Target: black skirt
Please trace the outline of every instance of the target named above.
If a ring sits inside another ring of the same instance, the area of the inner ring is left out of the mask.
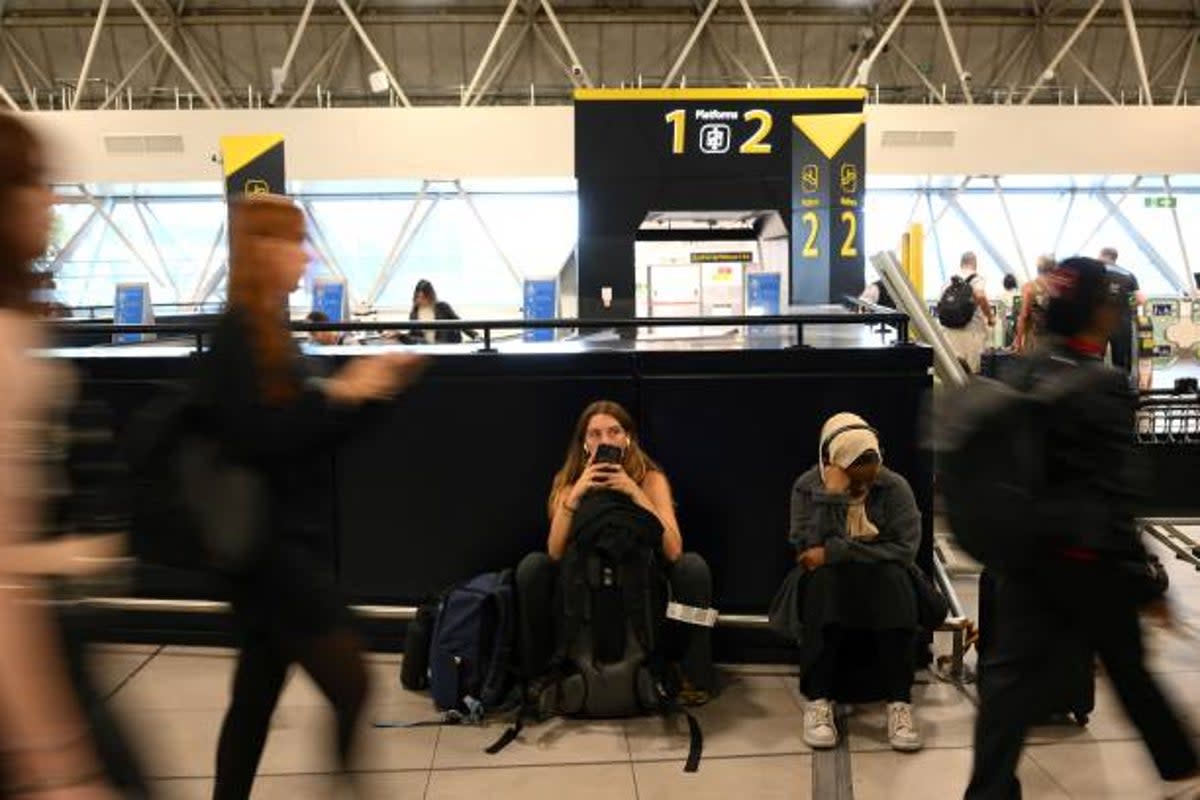
[[[803,634],[801,640],[801,668],[805,669],[815,662],[821,651],[824,630],[831,626],[853,631],[917,630],[918,626],[917,602],[908,571],[903,565],[889,562],[869,563],[854,562],[823,566],[804,576],[799,617],[803,620]]]
[[[231,598],[238,624],[244,635],[263,636],[279,639],[282,645],[313,638],[329,632],[353,626],[354,620],[344,599],[331,564],[303,544],[288,542],[274,545],[267,556],[252,570],[234,579],[231,588]]]

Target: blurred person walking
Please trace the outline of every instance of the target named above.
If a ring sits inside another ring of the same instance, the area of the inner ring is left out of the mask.
[[[1126,377],[1101,363],[1109,337],[1121,323],[1128,301],[1122,288],[1096,259],[1072,258],[1045,275],[1050,294],[1046,320],[1047,342],[1034,356],[1018,360],[1005,382],[1026,393],[1051,384],[1068,386],[1055,403],[1042,410],[1044,478],[1023,519],[1037,550],[1015,566],[995,568],[993,625],[980,664],[980,708],[975,730],[973,771],[966,800],[1011,800],[1022,797],[1016,773],[1026,732],[1058,698],[1049,698],[1045,676],[1054,673],[1061,639],[1075,636],[1101,658],[1124,710],[1143,736],[1171,798],[1200,798],[1200,767],[1195,749],[1172,707],[1145,666],[1139,610],[1169,621],[1170,611],[1150,570],[1132,511],[1136,480],[1132,454],[1134,402]]]
[[[1045,277],[1056,266],[1054,255],[1044,254],[1037,258],[1037,276],[1022,287],[1017,319],[1014,349],[1020,354],[1031,354],[1037,347],[1044,333],[1046,311],[1049,301],[1049,287]]]
[[[13,115],[0,115],[0,797],[40,797],[46,800],[110,800],[146,797],[137,769],[83,674],[83,644],[49,603],[54,594],[49,581],[88,576],[106,568],[121,552],[120,536],[69,535],[46,539],[46,500],[50,493],[50,426],[72,396],[73,374],[47,359],[35,359],[29,354],[47,345],[36,319],[34,260],[44,253],[49,242],[53,196],[46,184],[46,152],[36,136]]]
[[[394,354],[355,359],[326,381],[309,377],[285,321],[286,299],[299,283],[307,263],[304,214],[290,200],[276,196],[257,196],[238,200],[231,210],[229,301],[200,376],[198,397],[212,413],[218,437],[230,458],[257,471],[267,480],[269,531],[253,563],[230,577],[232,600],[241,647],[228,710],[219,736],[214,799],[243,800],[249,797],[272,717],[291,665],[297,662],[311,677],[335,710],[338,764],[344,772],[350,765],[358,723],[368,690],[362,643],[337,583],[333,565],[331,459],[334,448],[373,415],[366,412],[374,402],[388,400],[417,378],[424,361],[416,356]]]

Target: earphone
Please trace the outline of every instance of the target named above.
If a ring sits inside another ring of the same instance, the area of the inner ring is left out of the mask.
[[[868,430],[878,438],[878,431],[869,425],[863,424],[851,424],[837,428],[828,435],[823,441],[821,445],[820,454],[822,464],[829,463],[830,459],[829,453],[832,442],[841,434],[854,430]]]

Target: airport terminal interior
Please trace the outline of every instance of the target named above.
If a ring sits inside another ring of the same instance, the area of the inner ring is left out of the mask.
[[[941,800],[1200,798],[1200,224],[1200,4],[1192,0],[0,0],[0,394],[0,483],[0,597],[0,672],[0,797],[61,800],[391,798]],[[1068,363],[1106,385],[1042,396],[1015,376]],[[964,471],[965,427],[983,418],[1015,427]],[[995,741],[1006,714],[1030,718],[1018,765]],[[971,507],[993,509],[1029,545],[979,543],[989,520]],[[65,541],[66,567],[21,554],[48,541]],[[1127,550],[1096,543],[1089,526],[1126,535]],[[980,458],[1025,474],[987,494],[997,470]],[[23,189],[51,186],[40,222]],[[86,549],[102,533],[121,535],[115,549]],[[32,253],[27,227],[46,228]]]

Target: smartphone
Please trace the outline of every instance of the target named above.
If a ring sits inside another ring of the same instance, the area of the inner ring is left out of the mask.
[[[623,450],[616,446],[607,444],[603,444],[597,447],[594,463],[601,464],[620,464],[623,460]]]

